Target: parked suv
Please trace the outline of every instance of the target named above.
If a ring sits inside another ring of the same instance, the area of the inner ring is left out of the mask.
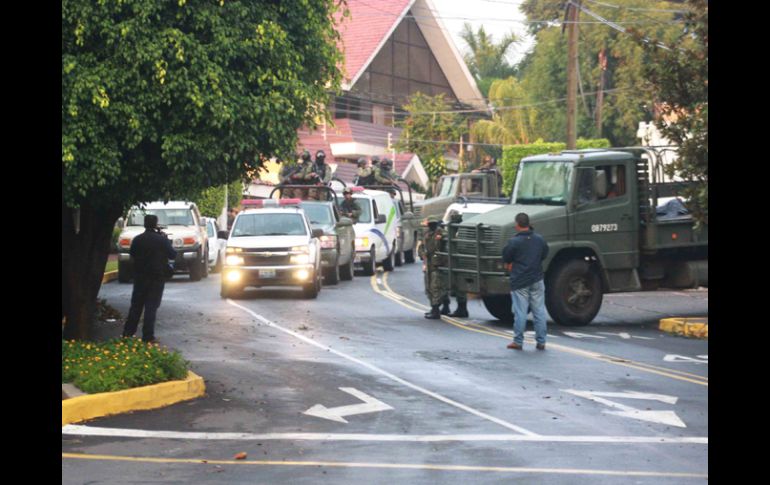
[[[130,249],[133,238],[145,231],[144,224],[144,215],[151,214],[158,216],[158,225],[167,235],[177,253],[174,263],[175,273],[189,273],[191,281],[198,281],[203,277],[208,276],[208,239],[206,229],[197,207],[194,203],[185,201],[169,201],[168,203],[154,202],[145,205],[132,207],[129,211],[124,223],[118,242],[119,257],[118,262],[118,280],[122,283],[129,282],[133,277],[133,262],[130,257]]]
[[[341,279],[346,281],[353,279],[354,271],[355,245],[355,233],[352,219],[341,217],[335,203],[331,201],[303,201],[300,205],[308,216],[312,228],[324,230],[324,235],[320,237],[321,249],[321,262],[324,275],[324,283],[335,285]]]

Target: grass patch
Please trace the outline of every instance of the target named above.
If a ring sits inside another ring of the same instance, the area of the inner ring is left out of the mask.
[[[136,338],[125,339],[117,338],[105,342],[71,341],[62,340],[62,383],[70,382],[86,393],[109,392],[187,378],[188,364],[177,351],[172,351],[154,344],[148,344]]]
[[[113,271],[117,271],[118,267],[118,262],[116,261],[108,261],[107,263],[104,271],[105,273]]]

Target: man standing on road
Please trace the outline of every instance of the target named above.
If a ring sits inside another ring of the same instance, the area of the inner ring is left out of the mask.
[[[441,262],[437,253],[440,249],[442,240],[446,234],[440,226],[440,219],[436,216],[431,216],[427,219],[428,227],[424,234],[422,242],[420,246],[419,253],[420,258],[424,261],[423,268],[425,275],[425,289],[431,305],[431,311],[424,314],[425,318],[430,319],[440,319],[442,313],[438,308],[445,302],[446,311],[445,315],[449,313],[448,302],[448,298],[443,278],[440,275],[438,270]]]
[[[515,218],[517,232],[508,242],[503,251],[503,261],[509,269],[514,319],[514,338],[512,343],[506,347],[510,349],[522,350],[528,310],[532,310],[538,350],[545,350],[546,332],[546,313],[544,300],[545,296],[544,275],[542,269],[542,262],[547,257],[549,248],[545,240],[530,227],[529,216],[525,213],[518,213]]]
[[[144,321],[142,329],[142,340],[146,342],[155,342],[154,328],[157,310],[161,303],[169,261],[175,259],[176,253],[166,235],[157,228],[158,219],[156,215],[146,214],[144,220],[145,232],[134,238],[131,244],[130,253],[134,269],[134,283],[129,313],[122,333],[122,337],[131,337],[136,333],[140,317],[144,311]]]

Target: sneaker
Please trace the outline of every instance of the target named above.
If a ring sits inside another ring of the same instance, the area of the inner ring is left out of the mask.
[[[514,342],[513,342],[508,345],[507,346],[508,349],[523,350],[523,348],[521,345],[517,344]]]
[[[536,349],[539,350],[545,350],[545,344],[541,344],[539,342],[536,346]]]

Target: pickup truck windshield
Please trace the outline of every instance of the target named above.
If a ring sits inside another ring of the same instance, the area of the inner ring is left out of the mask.
[[[129,214],[127,226],[144,226],[144,215],[157,215],[159,226],[182,225],[194,225],[192,212],[188,209],[134,209]]]
[[[455,176],[453,177],[446,177],[442,178],[440,187],[439,188],[437,197],[454,195],[455,191],[455,187],[459,178]]]
[[[307,234],[306,227],[302,215],[298,214],[291,214],[267,213],[265,214],[245,214],[238,217],[232,229],[232,237],[273,236],[286,236],[303,235]]]
[[[515,190],[512,199],[512,203],[519,204],[566,205],[569,197],[570,183],[573,166],[572,162],[528,162],[520,164]]]
[[[301,204],[302,207],[309,219],[311,224],[322,225],[328,225],[333,223],[331,210],[328,205],[312,204]]]

